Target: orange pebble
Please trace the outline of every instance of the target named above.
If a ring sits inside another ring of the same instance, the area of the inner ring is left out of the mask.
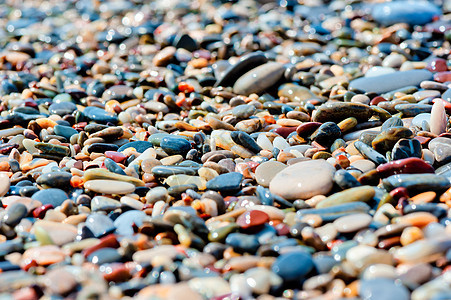
[[[408,227],[404,229],[401,235],[400,240],[401,244],[404,246],[405,246],[423,238],[423,233],[421,229],[417,227],[413,226],[412,227]]]
[[[84,181],[81,177],[75,175],[71,177],[70,182],[71,186],[75,188],[79,188],[83,187]]]
[[[185,82],[180,82],[178,86],[179,91],[183,92],[184,93],[189,93],[194,92],[194,87],[191,85]]]
[[[269,115],[266,115],[263,117],[266,123],[271,124],[276,124],[276,121],[273,116]]]
[[[429,224],[430,223],[437,223],[438,221],[437,217],[436,217],[430,213],[426,212],[414,212],[404,216],[395,218],[394,221],[399,224],[405,224],[420,227],[420,228],[425,226]]]
[[[344,169],[348,168],[350,166],[350,162],[348,158],[344,155],[341,154],[336,157],[336,162]]]
[[[344,295],[348,298],[353,298],[358,296],[359,292],[358,292],[360,288],[360,284],[359,280],[356,280],[354,281],[348,285],[346,287],[344,290]]]
[[[0,171],[9,171],[10,167],[9,163],[7,161],[3,161],[1,162],[0,163]]]
[[[427,203],[434,201],[434,200],[436,197],[436,193],[432,191],[428,191],[428,192],[421,193],[415,196],[410,198],[411,201],[416,204]]]
[[[54,121],[48,118],[38,118],[40,119],[36,119],[36,123],[42,128],[47,129],[48,127],[52,127],[52,128],[58,124]]]

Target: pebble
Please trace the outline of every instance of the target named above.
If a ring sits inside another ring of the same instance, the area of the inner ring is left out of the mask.
[[[376,21],[385,25],[392,25],[398,23],[406,23],[413,26],[416,25],[423,25],[432,21],[434,17],[438,16],[442,13],[436,6],[431,3],[421,1],[417,2],[411,1],[399,1],[391,3],[382,3],[375,6],[372,12],[372,16]]]
[[[333,224],[337,231],[341,233],[347,233],[354,232],[367,227],[371,223],[372,219],[370,215],[366,214],[351,214],[353,215],[345,216],[339,218],[333,222]]]
[[[54,207],[56,207],[62,204],[65,200],[69,198],[68,196],[63,190],[54,188],[49,188],[51,189],[47,189],[41,190],[33,194],[31,198],[34,200],[38,200],[39,201],[44,205],[49,204],[53,206]]]
[[[135,188],[133,184],[127,182],[123,182],[112,180],[106,180],[101,179],[97,180],[89,180],[84,183],[84,187],[88,190],[93,191],[98,193],[111,194],[126,194],[134,192]]]
[[[224,193],[233,192],[231,193],[238,191],[240,188],[241,183],[243,176],[243,175],[237,172],[232,172],[230,173],[222,174],[218,176],[207,182],[207,189],[216,191]]]
[[[286,165],[280,162],[276,161],[267,161],[269,162],[264,162],[258,165],[255,171],[256,180],[258,184],[264,187],[269,187],[269,185],[271,181],[276,175],[287,167]]]
[[[451,111],[449,5],[446,1],[273,1],[134,1],[63,1],[59,3],[7,1],[2,7],[5,32],[2,36],[0,138],[0,298],[35,299],[135,298],[140,299],[344,299],[449,299],[451,176],[451,143],[448,118]]]
[[[410,294],[407,288],[401,285],[397,285],[393,280],[382,278],[377,278],[375,279],[362,280],[360,284],[360,294],[363,298],[368,299],[410,299]]]
[[[366,92],[372,92],[376,93],[381,94],[393,91],[402,88],[406,86],[419,86],[421,82],[432,79],[432,73],[426,70],[410,70],[408,71],[400,71],[388,74],[377,76],[367,77],[356,79],[350,82],[350,88],[360,90]]]
[[[289,253],[283,254],[278,257],[272,266],[272,271],[277,275],[281,277],[284,281],[293,282],[298,282],[304,279],[304,275],[305,276],[314,268],[314,264],[312,258],[308,253],[300,251],[294,251]]]
[[[249,95],[253,93],[259,94],[259,93],[263,92],[277,82],[281,78],[285,71],[284,65],[278,63],[272,62],[268,62],[249,71],[240,77],[238,79],[233,86],[233,91],[238,94]]]
[[[359,187],[356,187],[340,192],[334,194],[330,196],[319,202],[316,206],[316,208],[325,208],[351,202],[366,202],[371,201],[375,194],[375,191],[373,187],[369,186],[363,186]]]
[[[332,189],[333,183],[334,168],[324,160],[316,160],[312,161],[300,162],[290,166],[277,173],[271,181],[269,186],[271,192],[288,200],[307,199],[317,195],[325,195]],[[293,187],[292,189],[285,189],[286,185]]]

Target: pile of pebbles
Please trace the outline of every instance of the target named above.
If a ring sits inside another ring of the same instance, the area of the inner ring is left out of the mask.
[[[436,300],[451,299],[451,135],[449,119],[451,112],[451,6],[449,1],[373,1],[332,0],[230,1],[136,1],[9,1],[1,5],[0,114],[0,298],[5,299],[205,299],[357,299]]]

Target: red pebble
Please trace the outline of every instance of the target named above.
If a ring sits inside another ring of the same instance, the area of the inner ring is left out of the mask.
[[[248,211],[244,213],[238,217],[236,223],[243,229],[255,229],[259,228],[269,221],[269,217],[268,214],[258,210],[251,210],[253,211]]]
[[[22,269],[27,272],[28,272],[29,269],[33,267],[37,267],[38,265],[36,261],[35,260],[31,260],[26,262],[24,262],[26,263],[22,265]]]
[[[289,137],[287,136],[289,135],[296,130],[296,127],[280,127],[275,129],[274,132],[280,135],[285,138]]]
[[[394,161],[380,165],[376,168],[377,172],[381,175],[382,178],[388,177],[392,175],[399,174],[407,174],[430,173],[434,173],[435,171],[433,167],[421,159],[414,157],[403,159]]]
[[[85,257],[87,257],[94,252],[100,249],[105,248],[119,248],[120,246],[119,242],[117,240],[115,235],[114,234],[110,234],[106,236],[102,238],[101,238],[97,244],[91,247],[84,249],[82,252]]]
[[[127,156],[119,152],[113,151],[107,151],[104,153],[106,158],[110,158],[111,159],[117,163],[121,163],[127,159]]]
[[[124,282],[128,280],[131,276],[130,272],[125,265],[126,264],[120,263],[110,263],[112,264],[107,264],[100,266],[99,271],[103,273],[103,276],[105,280],[115,282]]]
[[[407,189],[403,187],[400,187],[396,188],[391,191],[390,190],[390,194],[394,199],[398,200],[403,198],[407,198],[409,197]]]
[[[443,83],[449,81],[451,81],[451,71],[446,71],[444,72],[439,72],[434,75],[434,80],[438,82]]]
[[[284,223],[280,223],[273,227],[276,229],[278,235],[281,236],[285,236],[289,234],[290,232],[290,228]]]
[[[413,138],[419,141],[421,145],[427,145],[428,143],[431,139],[432,138],[421,136],[416,136]]]
[[[374,98],[370,101],[370,105],[377,105],[379,103],[387,101],[386,99],[380,96],[378,96]]]
[[[249,161],[245,163],[251,168],[252,172],[255,172],[255,170],[259,165],[259,163],[253,161]]]
[[[314,132],[318,127],[322,125],[322,123],[318,122],[309,122],[299,125],[296,129],[296,130],[299,136],[307,136]]]
[[[45,204],[47,205],[43,205],[33,210],[33,216],[36,218],[42,219],[44,218],[46,213],[49,209],[53,209],[54,208],[53,205],[49,204]]]
[[[82,131],[83,130],[85,126],[87,126],[88,123],[86,122],[82,122],[78,123],[74,125],[73,124],[73,128],[79,131]]]
[[[428,64],[427,69],[432,72],[441,72],[448,71],[447,63],[445,59],[442,59],[439,58],[435,59]]]
[[[38,108],[38,105],[34,100],[28,99],[23,103],[23,106],[29,107]]]

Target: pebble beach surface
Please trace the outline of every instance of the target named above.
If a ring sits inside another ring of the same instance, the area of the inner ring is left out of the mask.
[[[50,299],[178,299],[190,300],[287,299],[451,300],[451,108],[451,1],[355,1],[351,0],[211,1],[196,0],[112,1],[81,0],[77,1],[2,1],[0,11],[0,298],[19,300]]]

